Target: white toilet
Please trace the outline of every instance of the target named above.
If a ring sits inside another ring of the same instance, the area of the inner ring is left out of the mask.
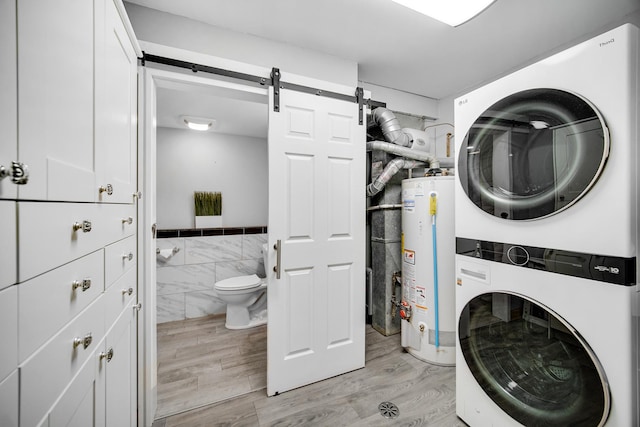
[[[226,313],[226,323],[225,325],[227,329],[245,329],[262,325],[267,323],[267,279],[258,277],[255,273],[251,275],[241,276],[229,278],[215,283],[214,288],[219,298],[227,304]],[[262,249],[265,271],[268,265],[267,260],[268,249],[267,244],[263,244]]]

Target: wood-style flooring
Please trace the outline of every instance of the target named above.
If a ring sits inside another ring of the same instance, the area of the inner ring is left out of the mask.
[[[362,369],[290,391],[274,397],[266,397],[266,326],[242,331],[229,331],[224,328],[224,315],[201,318],[158,325],[158,412],[153,427],[260,426],[435,426],[448,427],[465,425],[455,414],[455,368],[435,366],[418,360],[401,349],[399,335],[385,337],[367,325],[366,344],[366,366]],[[394,419],[386,419],[379,413],[378,405],[386,400],[394,403],[399,408],[399,416]]]

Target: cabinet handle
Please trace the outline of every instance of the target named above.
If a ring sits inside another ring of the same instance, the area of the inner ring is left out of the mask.
[[[81,345],[82,345],[85,350],[90,345],[92,341],[92,336],[90,332],[83,337],[76,337],[73,341],[73,347],[74,349]]]
[[[139,312],[142,308],[142,304],[140,303],[138,303],[133,306],[133,309]]]
[[[89,220],[85,220],[81,222],[75,222],[73,225],[73,231],[76,231],[81,230],[85,233],[90,232],[92,229],[92,224]]]
[[[99,189],[99,193],[101,194],[105,192],[108,194],[106,195],[112,195],[113,193],[113,186],[110,184],[105,185],[107,186],[100,186]]]
[[[81,288],[83,292],[87,290],[91,287],[91,280],[92,279],[89,278],[81,280],[76,280],[72,282],[72,289],[75,290],[79,288]]]
[[[11,166],[7,168],[1,165],[0,166],[0,180],[1,180],[7,177],[11,177],[11,180],[14,184],[21,185],[27,184],[29,177],[29,170],[28,166],[20,162],[12,161]]]
[[[110,362],[112,359],[114,355],[114,352],[112,347],[110,347],[105,354],[105,352],[103,352],[99,353],[99,359],[101,360],[106,358],[107,362]]]
[[[122,295],[132,295],[133,291],[133,287],[132,289],[131,287],[127,289],[123,289],[122,291]]]
[[[124,219],[122,219],[122,223],[125,224],[131,225],[133,222],[133,217],[129,216],[128,218]]]
[[[127,260],[131,261],[133,258],[133,253],[131,252],[127,254],[123,254],[122,256],[123,260]]]

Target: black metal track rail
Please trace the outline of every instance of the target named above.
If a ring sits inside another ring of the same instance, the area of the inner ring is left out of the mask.
[[[285,82],[280,80],[281,74],[278,68],[273,67],[270,77],[263,77],[195,63],[149,54],[144,52],[140,62],[144,66],[146,62],[150,62],[192,70],[194,72],[203,72],[241,80],[264,86],[274,86],[274,111],[279,112],[279,89],[286,89],[356,103],[359,105],[359,123],[363,124],[363,107],[365,105],[371,108],[386,107],[386,103],[363,98],[363,88],[357,87],[354,95],[347,95],[339,93],[301,85]]]

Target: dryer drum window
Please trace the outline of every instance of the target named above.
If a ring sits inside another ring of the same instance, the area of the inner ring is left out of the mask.
[[[602,366],[589,346],[566,321],[537,303],[518,295],[503,293],[486,293],[472,299],[465,307],[461,315],[459,325],[459,343],[467,365],[478,383],[491,399],[506,413],[520,423],[527,426],[601,426],[606,421],[610,408],[609,389]]]
[[[543,218],[562,211],[575,203],[588,192],[596,182],[604,167],[609,154],[609,133],[602,116],[591,103],[578,95],[557,89],[533,89],[513,94],[497,102],[481,114],[473,124],[466,135],[459,153],[458,171],[463,189],[474,204],[489,214],[508,220],[529,220]]]

